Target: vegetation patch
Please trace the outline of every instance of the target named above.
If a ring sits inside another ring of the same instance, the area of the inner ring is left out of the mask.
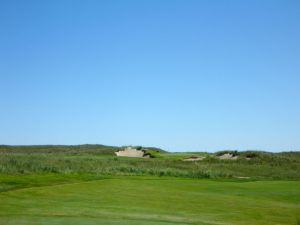
[[[169,153],[165,151],[157,149],[142,147],[145,151],[145,154],[151,154],[151,158],[146,158],[140,159],[136,158],[118,157],[114,155],[114,152],[124,148],[98,145],[85,145],[81,146],[23,146],[0,146],[0,174],[47,174],[51,173],[56,174],[81,174],[79,173],[102,175],[137,175],[166,176],[196,178],[212,178],[251,177],[251,179],[280,179],[284,180],[293,179],[300,179],[300,152],[278,153],[256,152],[248,151],[244,152],[228,151],[215,153]],[[219,160],[216,156],[229,153],[239,157],[237,160]],[[191,162],[184,161],[184,159],[202,159]]]
[[[49,225],[115,224],[158,225],[190,224],[207,225],[226,224],[249,225],[256,224],[260,225],[271,224],[296,224],[299,213],[300,195],[300,156],[299,152],[279,153],[274,153],[251,151],[242,152],[230,151],[216,153],[196,152],[170,153],[159,149],[142,147],[136,148],[153,157],[149,158],[118,157],[113,153],[125,147],[118,147],[98,145],[82,145],[78,146],[0,146],[0,224]],[[238,156],[237,160],[221,160],[217,157],[226,154],[230,154],[234,157]],[[184,159],[192,159],[191,163]]]

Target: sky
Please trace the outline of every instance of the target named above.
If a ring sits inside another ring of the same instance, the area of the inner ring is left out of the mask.
[[[300,150],[300,2],[296,0],[255,0],[251,1],[227,0],[70,0],[28,1],[2,0],[0,4],[0,144],[20,145],[41,144],[91,144],[156,146],[171,151],[214,151],[227,149],[281,151]]]

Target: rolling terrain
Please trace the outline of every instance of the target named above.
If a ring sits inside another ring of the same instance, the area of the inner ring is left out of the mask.
[[[239,156],[238,160],[220,160],[217,156],[229,152],[207,153],[171,153],[155,148],[146,148],[152,158],[138,158],[116,157],[113,153],[122,148],[99,145],[83,145],[81,146],[0,146],[0,224],[29,224],[45,225],[68,224],[79,225],[84,224],[159,224],[163,225],[172,224],[197,224],[201,225],[234,224],[256,224],[260,225],[287,224],[299,225],[300,221],[300,154],[296,152],[280,153],[256,152],[252,151],[242,152],[230,152]],[[187,162],[182,160],[192,156],[204,156],[203,161]]]

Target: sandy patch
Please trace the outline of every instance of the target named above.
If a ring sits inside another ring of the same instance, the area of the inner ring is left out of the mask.
[[[228,153],[226,153],[222,155],[217,157],[218,158],[222,160],[228,160],[226,159],[234,160],[238,159],[238,156],[233,156],[235,155]]]
[[[194,156],[187,158],[183,159],[183,161],[200,161],[206,158],[207,157],[201,157],[203,156],[197,157],[198,156]]]
[[[121,150],[114,153],[118,156],[133,157],[148,157],[146,156],[145,155],[145,151],[141,150],[139,150],[129,147],[128,147],[123,150]]]

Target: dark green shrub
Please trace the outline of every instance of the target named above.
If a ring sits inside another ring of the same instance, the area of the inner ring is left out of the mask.
[[[226,154],[232,154],[234,156],[238,156],[239,154],[239,152],[235,150],[223,150],[225,151],[220,151],[216,153],[216,156],[220,156]]]

